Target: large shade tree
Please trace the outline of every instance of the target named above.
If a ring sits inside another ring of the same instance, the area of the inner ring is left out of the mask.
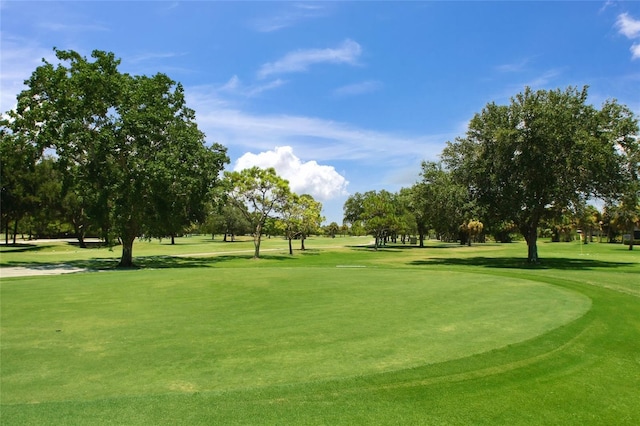
[[[579,204],[589,197],[614,198],[620,195],[630,180],[628,153],[637,151],[637,120],[627,108],[611,100],[600,110],[587,103],[587,87],[580,90],[571,87],[564,90],[533,90],[529,88],[513,97],[508,105],[489,104],[471,120],[466,136],[448,144],[442,156],[444,162],[458,180],[465,183],[473,195],[486,210],[491,222],[512,221],[527,241],[529,262],[538,262],[537,237],[538,226],[544,217],[548,217],[551,211],[559,211]]]
[[[203,133],[197,129],[194,111],[186,106],[183,87],[162,73],[151,76],[134,76],[119,72],[120,61],[112,53],[94,51],[90,60],[73,51],[56,51],[59,64],[45,62],[37,68],[26,82],[28,88],[19,94],[17,108],[10,113],[12,132],[37,144],[40,149],[53,149],[59,167],[67,177],[66,186],[72,189],[79,207],[94,214],[93,220],[103,222],[122,242],[121,266],[131,266],[133,262],[133,244],[137,236],[174,232],[177,226],[200,216],[205,207],[206,195],[227,159],[224,146],[206,147]]]

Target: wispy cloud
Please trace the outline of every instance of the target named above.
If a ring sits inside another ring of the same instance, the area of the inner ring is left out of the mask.
[[[562,73],[562,69],[550,69],[524,83],[522,87],[526,86],[530,87],[534,89],[540,88],[544,88],[550,84],[558,78]]]
[[[446,141],[454,138],[458,134],[422,135],[405,135],[362,128],[346,123],[314,117],[249,113],[233,107],[215,97],[192,90],[187,90],[188,104],[197,111],[198,126],[208,135],[215,135],[217,141],[236,150],[253,152],[270,150],[277,146],[291,146],[305,158],[312,158],[319,161],[342,160],[362,160],[373,163],[384,157],[391,163],[395,159],[399,160],[399,164],[406,164],[406,158],[431,158],[441,151]]]
[[[627,13],[623,13],[618,16],[616,23],[616,26],[619,33],[632,40],[636,39],[640,39],[640,21],[632,17]],[[633,43],[630,49],[632,56],[632,60],[639,59],[640,57],[640,43]]]
[[[618,16],[616,23],[619,33],[624,35],[631,40],[640,36],[640,21],[633,18],[626,13],[623,13]]]
[[[521,92],[526,86],[534,90],[555,88],[563,85],[561,80],[564,71],[561,67],[543,71],[533,70],[523,70],[521,74],[517,74],[517,79],[513,79],[505,82],[501,89],[490,97],[497,102],[503,102],[507,101],[515,94]]]
[[[306,20],[323,17],[327,15],[329,10],[328,4],[308,3],[292,3],[286,5],[284,9],[272,15],[264,17],[251,21],[250,25],[257,31],[262,32],[272,32],[294,26]]]
[[[598,12],[601,13],[602,13],[607,9],[612,6],[614,6],[616,2],[613,0],[609,0],[605,1],[601,8],[600,8]]]
[[[379,90],[382,86],[382,82],[371,80],[366,81],[343,86],[338,88],[333,91],[333,95],[337,97],[355,96],[372,92]]]
[[[361,46],[353,40],[347,39],[336,48],[316,49],[306,49],[294,51],[287,54],[282,58],[276,61],[263,64],[258,73],[258,78],[265,78],[271,75],[307,71],[310,66],[321,63],[342,64],[356,65],[358,58],[361,54],[362,50]]]
[[[99,31],[109,31],[109,28],[105,26],[97,24],[65,24],[53,22],[43,22],[38,24],[38,27],[48,30],[58,32],[76,32]]]
[[[153,60],[161,60],[174,58],[179,57],[186,55],[186,53],[174,52],[145,52],[147,53],[142,53],[134,56],[129,59],[130,62],[135,63],[143,62]]]
[[[287,82],[281,79],[277,79],[261,84],[253,84],[247,85],[243,83],[237,75],[233,75],[224,85],[214,89],[215,92],[224,93],[234,96],[249,97],[254,97],[264,92],[275,89],[284,85]]]
[[[499,65],[495,68],[498,72],[509,73],[521,72],[526,70],[528,65],[531,63],[531,58],[525,58],[518,61],[513,62]]]

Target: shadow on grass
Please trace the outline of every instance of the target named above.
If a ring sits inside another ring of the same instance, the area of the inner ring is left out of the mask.
[[[589,259],[563,258],[548,258],[540,259],[540,263],[534,264],[529,263],[526,259],[513,257],[502,257],[498,258],[480,257],[470,257],[468,258],[433,258],[413,261],[408,264],[420,266],[476,266],[490,268],[505,268],[520,269],[543,270],[547,269],[568,270],[586,270],[600,268],[618,268],[633,265],[633,263],[623,262],[612,262]]]
[[[39,251],[46,248],[51,247],[50,245],[45,245],[25,244],[18,243],[14,244],[4,245],[3,243],[0,247],[0,253],[16,253],[32,251]]]
[[[458,243],[445,243],[447,242],[437,243],[429,242],[429,244],[422,247],[418,245],[406,244],[390,244],[379,246],[377,251],[398,252],[408,250],[419,250],[442,249],[454,249],[458,248],[463,250],[478,247],[497,247],[503,244],[508,244],[506,243],[483,243],[480,245],[475,244],[471,246],[466,245],[462,245]],[[347,248],[364,250],[375,251],[373,244],[365,244],[361,245],[346,245]]]
[[[21,267],[37,271],[40,270],[44,271],[56,269],[68,269],[77,268],[92,271],[140,270],[153,269],[196,268],[211,268],[221,263],[240,260],[245,260],[248,262],[256,262],[257,266],[261,260],[267,261],[290,262],[296,260],[296,256],[282,255],[261,255],[259,259],[253,259],[253,255],[222,255],[206,257],[157,256],[139,257],[134,257],[134,266],[130,267],[119,267],[119,259],[115,258],[98,258],[82,260],[75,260],[67,261],[63,263],[55,264],[36,262],[8,262],[3,264],[3,267]]]
[[[77,241],[68,241],[67,244],[76,248],[89,249],[103,248],[108,247],[108,244],[104,242],[100,241],[94,242],[96,241],[85,241],[85,247],[81,247],[79,242]]]
[[[134,258],[135,268],[140,269],[159,269],[182,268],[206,268],[213,267],[221,263],[240,260],[259,262],[262,260],[269,261],[277,261],[282,262],[296,260],[295,256],[283,255],[261,255],[259,259],[254,259],[251,254],[245,254],[241,255],[215,255],[208,257],[157,256],[143,257]]]

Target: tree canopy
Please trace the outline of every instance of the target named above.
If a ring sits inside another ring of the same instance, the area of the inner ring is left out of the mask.
[[[225,183],[229,200],[237,205],[239,209],[251,224],[254,231],[254,258],[259,259],[261,239],[266,220],[272,215],[281,212],[285,207],[291,195],[288,181],[278,176],[274,168],[263,169],[255,166],[250,168],[232,172],[225,172]]]
[[[118,71],[119,61],[112,52],[94,51],[90,60],[73,51],[55,50],[60,63],[56,65],[46,62],[37,68],[26,82],[28,88],[19,94],[17,109],[10,114],[9,126],[13,135],[32,142],[41,150],[54,150],[58,166],[65,176],[66,192],[71,195],[70,206],[79,216],[100,223],[107,238],[112,233],[120,238],[123,245],[121,266],[132,266],[132,248],[135,237],[173,234],[189,222],[201,218],[209,190],[216,184],[218,174],[228,159],[222,145],[205,146],[204,134],[198,130],[194,111],[186,106],[183,87],[162,73],[151,76],[134,76]]]
[[[399,219],[397,213],[395,195],[385,190],[380,191],[369,191],[363,194],[359,193],[355,193],[348,198],[344,205],[344,216],[346,221],[353,225],[361,224],[369,235],[374,236],[374,247],[376,251],[390,233],[395,232],[399,226]]]
[[[638,122],[628,108],[609,100],[600,110],[587,103],[587,87],[580,90],[571,87],[564,90],[533,90],[529,88],[513,97],[509,105],[489,104],[471,120],[466,136],[448,144],[442,155],[444,163],[458,181],[466,185],[474,199],[484,208],[491,222],[512,221],[527,241],[529,262],[538,262],[537,229],[542,219],[566,207],[578,205],[589,197],[615,198],[626,192],[636,176],[632,170],[638,170],[632,161],[638,150]]]

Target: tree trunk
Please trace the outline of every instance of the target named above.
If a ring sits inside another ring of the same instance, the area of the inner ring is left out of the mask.
[[[5,224],[5,245],[7,245],[8,247],[9,235],[9,220],[7,220]]]
[[[539,261],[537,247],[537,226],[531,226],[527,231],[524,236],[527,243],[528,249],[528,262],[536,264]]]
[[[258,224],[255,231],[254,236],[254,249],[255,247],[254,254],[254,259],[258,259],[260,250],[261,238],[262,224]]]
[[[630,231],[629,250],[631,251],[633,250],[635,233],[634,232],[634,228],[636,227],[631,227]]]
[[[171,234],[171,245],[175,245],[175,235],[173,234]]]
[[[136,236],[124,236],[122,239],[122,254],[120,262],[118,266],[126,268],[135,266],[133,264],[132,247]]]
[[[424,224],[419,224],[418,227],[419,247],[422,248],[424,247],[424,243],[425,235],[426,234],[428,230]]]
[[[293,238],[289,237],[288,238],[289,254],[292,255],[293,255],[292,244],[292,239]]]
[[[77,239],[78,239],[80,249],[81,248],[87,248],[86,242],[85,242],[84,238],[85,236],[84,227],[76,221],[73,221],[73,224]]]
[[[87,248],[86,242],[85,242],[84,238],[84,234],[82,233],[78,233],[77,236],[80,248]]]
[[[306,239],[304,235],[301,235],[301,249],[302,251],[306,250],[305,245],[305,239]]]
[[[13,245],[16,245],[17,232],[18,228],[18,222],[17,218],[14,222],[13,239]]]
[[[102,231],[102,235],[105,243],[109,248],[112,244],[111,239],[109,233],[109,228],[107,225],[103,224],[101,227]]]

